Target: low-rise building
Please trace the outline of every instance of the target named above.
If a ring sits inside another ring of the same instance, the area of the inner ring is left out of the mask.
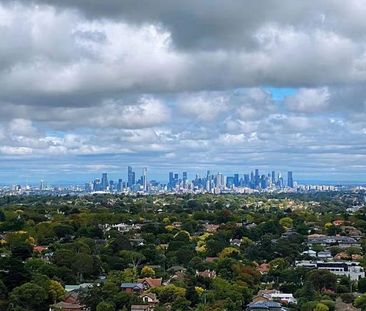
[[[296,267],[303,267],[312,269],[327,270],[337,275],[342,276],[346,276],[353,280],[358,280],[365,277],[365,273],[363,267],[362,268],[358,262],[338,262],[310,261],[296,261]]]

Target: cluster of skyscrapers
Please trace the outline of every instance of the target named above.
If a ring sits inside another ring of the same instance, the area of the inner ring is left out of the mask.
[[[140,179],[136,180],[136,174],[133,170],[131,166],[128,166],[127,177],[127,182],[125,182],[121,179],[118,179],[118,182],[108,179],[108,173],[103,173],[101,179],[97,178],[92,182],[85,184],[85,190],[88,192],[108,191],[111,192],[121,192],[127,190],[134,192],[140,192],[138,191],[149,192],[149,184],[147,178],[147,168],[143,169]]]
[[[275,189],[294,188],[293,172],[288,170],[286,181],[281,174],[274,171],[267,174],[260,174],[258,168],[248,174],[242,174],[236,173],[231,176],[226,176],[221,173],[213,174],[209,171],[202,177],[196,174],[194,179],[189,180],[187,171],[183,172],[181,176],[177,173],[173,172],[169,172],[167,183],[160,183],[152,180],[148,182],[147,172],[147,168],[143,168],[140,178],[136,180],[136,173],[130,165],[127,170],[127,180],[118,179],[117,182],[108,179],[107,173],[103,173],[101,179],[97,178],[92,182],[85,184],[85,191],[90,192],[106,191],[109,192],[141,192],[145,193],[156,192],[172,192],[199,191],[215,193],[219,193],[227,191],[235,191],[239,189],[251,189],[256,190]]]
[[[194,189],[203,189],[209,192],[220,190],[228,190],[236,188],[245,188],[261,190],[261,189],[276,188],[281,189],[286,187],[290,188],[294,188],[293,174],[292,171],[288,171],[286,180],[282,177],[281,173],[276,174],[275,170],[268,174],[260,174],[258,169],[256,169],[249,174],[244,174],[241,176],[238,172],[231,176],[225,176],[221,173],[213,174],[208,170],[205,177],[201,177],[197,174],[191,182],[188,181],[187,172],[183,172],[181,180],[178,173],[169,172],[169,181],[167,187],[168,190],[193,188]]]

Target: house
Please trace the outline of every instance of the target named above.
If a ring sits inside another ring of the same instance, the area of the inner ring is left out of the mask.
[[[287,304],[297,304],[297,301],[291,293],[283,293],[277,290],[260,290],[255,298],[253,299],[255,302],[260,301],[275,301]]]
[[[270,269],[270,265],[267,263],[263,263],[257,267],[257,271],[258,271],[262,274],[264,274],[268,273]]]
[[[74,292],[66,293],[64,301],[51,305],[49,309],[51,311],[83,311],[90,310],[84,305],[80,304],[79,297],[78,293]]]
[[[216,272],[214,271],[208,270],[206,270],[201,272],[197,271],[196,272],[196,276],[199,276],[205,278],[215,278],[216,276]]]
[[[60,302],[50,306],[49,311],[85,311],[89,309],[84,305],[78,304],[80,303],[74,303]]]
[[[145,304],[147,304],[151,306],[153,305],[154,306],[159,303],[159,299],[158,301],[156,294],[152,293],[145,293],[139,296]]]
[[[319,252],[318,252],[317,256],[318,258],[324,260],[333,258],[332,257],[331,252],[329,251],[321,251]]]
[[[242,242],[241,241],[240,239],[232,239],[231,238],[230,243],[231,246],[240,247]]]
[[[287,309],[283,308],[282,309],[282,305],[280,303],[271,301],[257,301],[259,302],[254,302],[248,305],[247,307],[247,311],[283,311]]]
[[[138,279],[138,282],[143,284],[145,290],[148,289],[158,287],[162,285],[162,278],[156,278],[146,277],[148,278]]]
[[[33,252],[42,253],[42,252],[47,250],[48,248],[49,247],[42,246],[36,245],[38,246],[33,246]]]
[[[313,258],[317,257],[317,252],[313,250],[308,250],[303,252],[302,251],[302,255],[306,256],[315,257]]]
[[[308,236],[308,241],[307,243],[309,247],[313,247],[312,246],[317,244],[321,245],[325,247],[335,246],[336,245],[342,248],[356,247],[360,247],[360,243],[355,239],[351,237],[345,236],[330,236],[320,235],[314,236]]]
[[[140,305],[134,304],[136,305],[131,305],[131,311],[153,311],[154,309],[155,308],[149,305]]]
[[[137,282],[133,283],[122,283],[121,285],[121,289],[126,292],[129,293],[138,293],[142,294],[145,288],[144,289],[144,284]]]
[[[351,280],[356,281],[360,279],[365,277],[364,269],[360,266],[359,262],[338,262],[310,261],[296,261],[295,263],[296,267],[303,267],[312,269],[327,270],[337,275],[342,276],[348,276]]]
[[[211,224],[205,224],[204,227],[205,232],[212,233],[216,233],[220,226],[221,225]]]
[[[91,283],[81,283],[83,284],[75,285],[65,285],[65,291],[67,292],[78,291],[90,288],[94,285]]]

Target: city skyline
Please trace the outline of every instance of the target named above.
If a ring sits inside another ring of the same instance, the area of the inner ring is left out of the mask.
[[[352,0],[345,6],[342,2],[324,0],[314,1],[273,0],[267,1],[215,1],[210,2],[158,0],[157,4],[147,1],[108,1],[0,0],[0,37],[4,43],[0,49],[0,183],[48,180],[52,182],[83,180],[105,170],[116,173],[126,165],[149,168],[158,178],[171,169],[183,171],[187,167],[202,173],[209,169],[226,172],[253,167],[295,171],[299,180],[322,180],[333,183],[366,182],[366,73],[365,0]]]
[[[96,179],[105,189],[109,180],[113,180],[115,185],[122,182],[127,187],[131,184],[139,184],[144,185],[144,190],[150,181],[156,182],[163,185],[167,185],[171,182],[172,178],[179,178],[183,182],[186,180],[191,181],[197,178],[205,178],[209,172],[213,176],[218,174],[222,175],[226,182],[226,178],[234,178],[237,174],[240,179],[245,178],[246,175],[250,177],[258,171],[260,177],[265,176],[273,182],[280,176],[283,180],[285,187],[290,179],[291,189],[294,184],[309,185],[366,185],[366,182],[360,181],[335,181],[316,179],[305,179],[298,175],[297,171],[283,169],[281,170],[274,168],[233,168],[230,170],[222,170],[211,168],[205,171],[199,171],[187,169],[175,170],[175,168],[168,169],[164,171],[155,170],[149,167],[141,167],[128,165],[124,168],[120,168],[114,171],[110,171],[102,168],[89,174],[80,175],[78,178],[70,178],[66,180],[56,180],[44,178],[31,180],[29,179],[16,181],[0,182],[1,186],[18,185],[29,185],[36,186],[43,183],[48,185],[57,186],[77,185],[81,186],[88,182],[93,183]]]

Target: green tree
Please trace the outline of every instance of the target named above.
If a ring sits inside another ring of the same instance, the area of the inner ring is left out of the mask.
[[[57,303],[57,302],[62,300],[63,299],[65,295],[65,291],[62,285],[58,282],[54,280],[50,280],[48,286],[48,292],[49,298],[53,303]]]
[[[363,311],[366,307],[366,294],[364,294],[358,297],[354,300],[354,306],[358,308],[361,308]]]
[[[313,270],[308,273],[307,277],[308,279],[313,285],[316,290],[321,291],[328,289],[335,290],[337,282],[337,278],[334,274],[327,270]]]
[[[22,285],[13,289],[9,297],[9,303],[11,307],[10,310],[17,310],[13,308],[20,307],[26,310],[47,310],[47,301],[48,295],[44,288],[33,283],[26,283]]]
[[[328,306],[322,303],[318,303],[315,308],[314,311],[329,311],[329,310]]]
[[[116,310],[114,304],[109,302],[103,301],[99,303],[96,308],[96,311],[114,311]]]
[[[289,217],[283,217],[285,218],[281,218],[279,222],[281,226],[284,226],[282,227],[289,229],[287,228],[292,228],[293,224],[293,220]]]
[[[81,254],[76,254],[73,259],[72,268],[75,273],[76,273],[79,280],[82,281],[85,274],[91,274],[93,271],[93,265],[94,261],[92,256],[84,253],[79,253]]]

